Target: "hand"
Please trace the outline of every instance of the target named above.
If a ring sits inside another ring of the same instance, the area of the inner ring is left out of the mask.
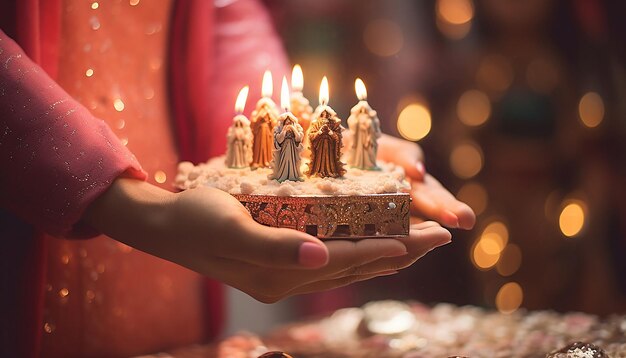
[[[453,228],[471,229],[474,225],[476,219],[473,210],[466,204],[459,201],[433,177],[425,171],[423,160],[423,152],[417,144],[384,134],[379,140],[378,155],[380,159],[400,165],[404,168],[407,176],[411,181],[411,192],[413,200],[412,207],[416,212],[425,217],[435,220],[443,225]]]
[[[432,249],[450,241],[450,233],[435,223],[427,223],[412,227],[410,237],[398,239],[369,239],[357,241],[337,240],[322,242],[314,237],[295,230],[271,228],[256,223],[241,204],[231,196],[217,189],[199,188],[173,194],[146,183],[130,179],[117,179],[109,190],[92,204],[85,215],[85,221],[112,237],[136,248],[214,278],[241,290],[260,301],[268,303],[296,294],[330,289],[379,276],[391,274],[407,266]]]

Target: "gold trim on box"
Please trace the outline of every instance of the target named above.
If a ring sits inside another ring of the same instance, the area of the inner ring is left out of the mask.
[[[410,206],[411,199],[409,193],[395,193],[393,194],[377,194],[353,196],[292,196],[286,197],[267,195],[254,195],[238,194],[234,195],[247,209],[255,221],[271,227],[290,228],[309,233],[320,238],[357,238],[380,237],[396,237],[407,236],[409,232]]]

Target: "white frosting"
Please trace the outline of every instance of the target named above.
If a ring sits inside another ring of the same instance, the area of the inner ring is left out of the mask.
[[[180,162],[178,168],[178,174],[175,180],[175,186],[181,189],[189,189],[204,185],[216,188],[232,194],[246,194],[288,196],[333,195],[358,195],[395,193],[407,191],[410,187],[406,180],[403,168],[392,163],[380,162],[376,163],[382,170],[376,171],[362,170],[348,167],[344,178],[305,178],[303,182],[286,181],[280,184],[275,180],[268,180],[268,175],[272,173],[272,169],[264,168],[253,170],[249,168],[239,169],[226,168],[223,155],[212,159],[206,163],[195,166],[189,162]],[[306,171],[306,163],[303,159],[302,172]]]

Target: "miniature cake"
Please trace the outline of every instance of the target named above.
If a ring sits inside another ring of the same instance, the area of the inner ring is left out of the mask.
[[[308,130],[299,124],[300,119],[289,111],[294,96],[290,100],[286,79],[283,78],[281,104],[285,111],[279,115],[266,83],[271,83],[271,74],[266,72],[263,83],[263,98],[259,101],[249,120],[242,114],[248,90],[245,86],[238,97],[236,107],[237,113],[227,135],[228,143],[226,155],[198,165],[187,162],[179,163],[175,186],[184,190],[202,186],[213,187],[232,194],[245,206],[256,221],[267,226],[292,228],[323,238],[348,237],[354,238],[407,236],[409,229],[410,188],[402,168],[393,164],[376,161],[377,141],[381,134],[379,120],[363,96],[359,95],[360,102],[352,109],[348,123],[352,140],[349,146],[344,144],[341,120],[328,104],[327,79],[323,79],[319,105],[313,113],[304,97],[297,90],[295,98],[298,105],[298,116],[312,119],[303,121]],[[361,81],[357,79],[357,87],[364,86]],[[349,147],[344,156],[344,147]]]

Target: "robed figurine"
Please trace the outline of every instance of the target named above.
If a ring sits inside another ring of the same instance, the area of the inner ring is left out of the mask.
[[[344,129],[341,125],[341,121],[330,107],[326,106],[320,110],[319,116],[315,113],[314,118],[310,125],[308,135],[309,145],[311,153],[311,159],[309,164],[309,168],[306,174],[309,176],[330,177],[342,177],[346,171],[343,167],[344,163],[341,162],[342,132]]]
[[[376,111],[372,109],[366,101],[361,101],[351,109],[351,114],[347,121],[352,138],[352,143],[348,157],[347,164],[352,167],[367,170],[380,170],[376,164],[377,150],[377,141],[382,135],[380,124]]]
[[[303,128],[299,125],[296,117],[290,113],[285,113],[279,118],[278,125],[274,131],[273,173],[270,175],[270,179],[274,179],[280,182],[287,180],[294,181],[303,181],[302,176],[300,171],[301,157],[300,153],[303,148],[302,142],[304,135]]]
[[[253,136],[250,127],[250,122],[244,115],[238,115],[233,118],[233,123],[229,128],[227,134],[227,143],[226,166],[230,168],[247,168],[252,160],[252,148]]]
[[[250,166],[254,168],[261,167],[269,167],[272,160],[273,136],[273,130],[276,125],[278,116],[276,112],[275,104],[268,98],[262,98],[257,105],[257,108],[251,113],[251,127],[254,139],[253,142],[253,154]]]

